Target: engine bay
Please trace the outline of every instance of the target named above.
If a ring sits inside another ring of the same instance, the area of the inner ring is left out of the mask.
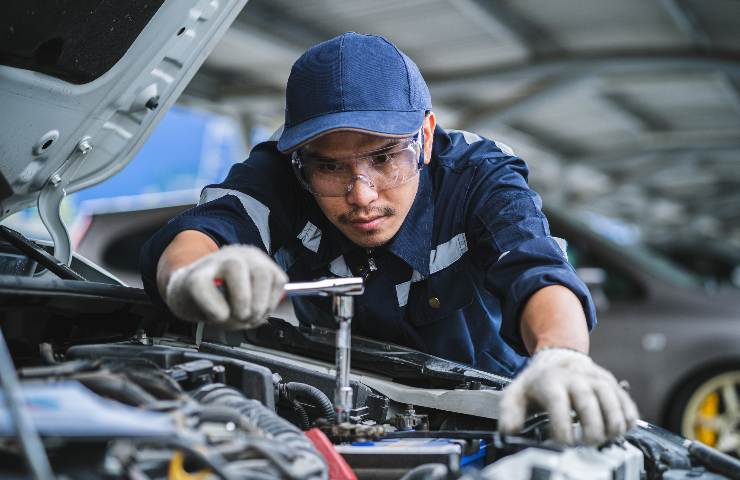
[[[148,339],[143,343],[94,344],[73,346],[60,356],[47,342],[40,347],[43,365],[23,367],[18,371],[40,435],[44,438],[54,471],[75,478],[178,478],[174,472],[209,472],[221,478],[326,478],[338,457],[319,453],[322,444],[338,453],[359,478],[399,478],[422,466],[426,472],[415,478],[454,478],[481,474],[479,469],[531,448],[563,454],[570,449],[542,448],[546,437],[546,416],[534,417],[521,437],[502,439],[495,434],[495,420],[400,403],[356,380],[351,385],[357,394],[350,425],[333,424],[333,405],[322,388],[333,387],[330,375],[312,367],[294,368],[264,351],[202,343],[199,347],[170,344],[164,339]],[[607,446],[601,463],[583,457],[584,465],[599,466],[606,472],[624,472],[624,478],[638,478],[643,466],[640,451],[626,442]],[[22,459],[6,440],[2,455],[5,474],[22,474]],[[0,424],[0,433],[9,440],[13,435],[7,421]],[[476,383],[470,393],[493,389]]]
[[[722,465],[714,454],[700,458],[683,439],[644,422],[624,438],[600,447],[560,447],[549,440],[547,415],[534,413],[520,435],[503,437],[496,432],[497,398],[507,379],[409,349],[353,337],[351,386],[353,402],[349,423],[336,424],[331,396],[335,385],[333,330],[293,325],[276,318],[246,335],[173,324],[166,332],[148,327],[156,309],[140,304],[117,287],[109,286],[108,303],[98,301],[98,314],[75,314],[81,291],[46,296],[42,290],[0,288],[0,290],[6,300],[4,331],[12,352],[25,401],[56,476],[70,478],[322,478],[619,479],[731,478],[733,463]],[[5,478],[30,478],[5,400],[0,417],[0,474]],[[121,316],[130,319],[112,326],[110,320]]]
[[[652,480],[740,478],[738,460],[642,421],[623,438],[595,447],[567,447],[551,441],[547,414],[532,411],[525,428],[516,436],[502,436],[497,432],[498,400],[509,379],[407,348],[356,336],[351,337],[351,368],[346,379],[350,404],[345,420],[337,419],[338,333],[331,329],[270,318],[266,325],[246,332],[234,332],[177,321],[139,289],[47,275],[27,276],[0,275],[0,309],[2,316],[0,344],[8,355],[3,361],[3,390],[0,399],[0,477],[5,478],[43,478],[34,474],[33,459],[44,458],[57,478],[207,479],[276,478],[305,479],[561,479]],[[15,404],[23,402],[39,446],[27,443]],[[574,417],[573,429],[577,436],[580,427]]]

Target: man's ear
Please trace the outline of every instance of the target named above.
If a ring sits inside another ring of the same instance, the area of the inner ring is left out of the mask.
[[[427,165],[429,164],[431,160],[433,140],[433,134],[435,129],[436,123],[436,118],[433,112],[431,110],[426,116],[424,122],[423,128],[424,134],[424,164]]]

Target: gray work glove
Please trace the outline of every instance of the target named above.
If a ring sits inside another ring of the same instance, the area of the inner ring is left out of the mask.
[[[274,309],[281,300],[287,276],[277,264],[259,248],[247,245],[229,245],[203,257],[188,265],[173,272],[166,287],[165,301],[173,313],[179,318],[194,322],[203,321],[219,325],[230,330],[255,328],[266,322],[266,315]],[[225,295],[216,284],[216,279],[223,280]]]
[[[609,371],[595,364],[588,355],[572,350],[561,348],[547,348],[536,353],[527,367],[504,389],[500,404],[499,432],[506,434],[515,433],[523,428],[528,406],[534,404],[548,411],[553,438],[558,442],[570,445],[581,442],[592,445],[598,445],[633,428],[638,418],[637,408],[632,400]],[[574,439],[570,410],[576,411],[582,428],[583,439]]]

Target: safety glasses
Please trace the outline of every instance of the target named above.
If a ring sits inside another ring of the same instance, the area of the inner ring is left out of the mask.
[[[317,196],[336,197],[344,196],[351,191],[357,181],[362,181],[377,191],[395,188],[413,179],[419,172],[423,165],[422,149],[423,135],[421,130],[412,137],[404,139],[399,142],[375,151],[367,152],[344,158],[325,158],[300,149],[292,153],[292,162],[295,173],[301,183],[308,191]]]

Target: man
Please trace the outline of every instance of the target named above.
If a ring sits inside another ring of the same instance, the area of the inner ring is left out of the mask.
[[[154,236],[144,248],[142,262],[145,287],[154,298],[162,297],[176,316],[193,321],[206,320],[230,329],[257,327],[280,300],[286,278],[298,281],[330,276],[364,276],[367,293],[356,300],[355,333],[404,345],[510,377],[523,370],[506,390],[501,403],[500,429],[510,433],[522,427],[528,403],[538,404],[550,413],[555,439],[573,444],[570,411],[575,410],[583,427],[583,442],[600,443],[631,428],[638,416],[632,402],[611,374],[595,365],[588,356],[588,329],[596,323],[593,302],[555,239],[551,238],[538,195],[527,187],[527,166],[506,147],[468,132],[446,131],[437,126],[428,89],[416,65],[383,37],[347,33],[309,49],[294,65],[287,85],[285,125],[279,140],[256,145],[245,162],[234,166],[224,182],[204,188],[199,206],[176,217]],[[300,299],[293,302],[300,321],[327,326],[335,325],[326,299]],[[223,296],[213,282],[220,278],[229,293]]]

